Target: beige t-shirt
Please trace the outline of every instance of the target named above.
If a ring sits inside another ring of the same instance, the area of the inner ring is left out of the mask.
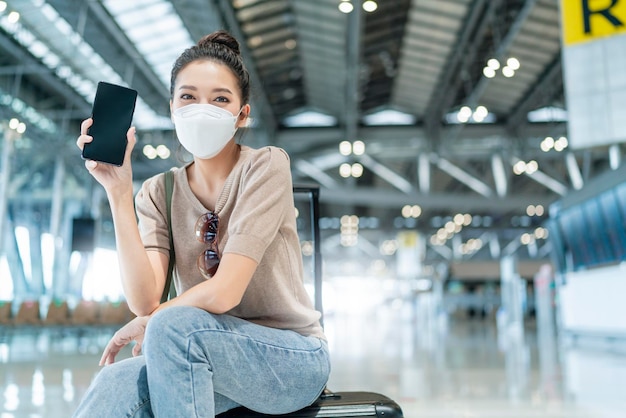
[[[264,326],[292,330],[304,335],[325,339],[319,320],[321,314],[314,309],[303,284],[303,270],[299,239],[297,233],[289,158],[285,151],[276,147],[265,147],[257,150],[242,145],[239,160],[227,178],[216,204],[215,211],[219,217],[218,240],[219,254],[234,253],[248,256],[259,263],[240,304],[227,313]],[[174,168],[174,181],[171,212],[176,265],[173,281],[179,294],[205,280],[197,268],[197,259],[206,246],[195,238],[195,224],[198,218],[208,211],[196,197],[189,186],[186,168]],[[145,181],[135,199],[141,237],[146,249],[168,253],[169,247],[164,177],[162,173]]]

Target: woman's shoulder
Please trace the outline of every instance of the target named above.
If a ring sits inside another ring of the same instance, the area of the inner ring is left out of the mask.
[[[167,172],[173,173],[174,184],[180,181],[186,181],[186,174],[185,167],[174,167],[169,170],[158,173],[144,180],[139,191],[139,194],[147,195],[157,199],[165,195],[165,176]]]
[[[251,165],[264,164],[278,165],[282,166],[286,165],[288,166],[290,162],[290,158],[287,152],[282,148],[269,145],[258,148],[242,147],[242,152],[245,158]]]

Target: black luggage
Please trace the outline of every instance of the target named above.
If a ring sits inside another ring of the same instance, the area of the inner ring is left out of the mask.
[[[365,417],[388,418],[403,418],[402,411],[396,402],[381,394],[370,392],[339,392],[337,393],[326,393],[322,395],[310,406],[292,413],[280,415],[271,415],[271,417],[300,418],[330,418]],[[243,407],[239,407],[218,415],[218,418],[257,418],[270,416],[252,411]]]
[[[218,415],[218,418],[253,418],[266,417],[311,418],[315,417],[324,418],[370,417],[385,418],[403,418],[403,413],[400,407],[396,402],[381,394],[370,392],[332,392],[327,390],[311,405],[298,411],[282,415],[267,415],[258,413],[243,407],[239,407]],[[309,199],[312,238],[314,250],[312,256],[312,266],[314,282],[314,302],[316,309],[323,314],[322,305],[322,282],[321,245],[319,225],[319,185],[294,185],[294,194],[307,194]]]

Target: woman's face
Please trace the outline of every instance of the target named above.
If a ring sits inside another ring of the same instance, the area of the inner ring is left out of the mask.
[[[189,104],[211,104],[226,109],[234,115],[238,114],[242,106],[237,78],[227,66],[212,61],[200,60],[191,62],[178,73],[174,88],[174,94],[170,106],[171,112]],[[245,104],[238,121],[242,122],[249,113],[249,105]]]

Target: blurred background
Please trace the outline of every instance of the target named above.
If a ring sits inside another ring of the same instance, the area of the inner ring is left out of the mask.
[[[69,416],[95,374],[100,353],[113,332],[131,317],[121,290],[111,216],[104,191],[87,173],[75,144],[81,121],[89,116],[98,80],[127,85],[140,93],[134,120],[139,136],[132,158],[136,189],[148,177],[191,160],[177,142],[169,114],[170,66],[182,51],[210,31],[226,28],[239,40],[252,82],[252,121],[241,142],[254,147],[276,145],[290,154],[294,183],[319,185],[324,315],[333,358],[330,389],[378,391],[398,401],[407,417],[621,417],[626,409],[626,309],[622,300],[626,292],[626,170],[622,161],[626,129],[622,123],[626,92],[625,6],[620,1],[521,0],[0,0],[0,418]],[[311,214],[308,200],[295,195],[308,286],[313,297]]]

